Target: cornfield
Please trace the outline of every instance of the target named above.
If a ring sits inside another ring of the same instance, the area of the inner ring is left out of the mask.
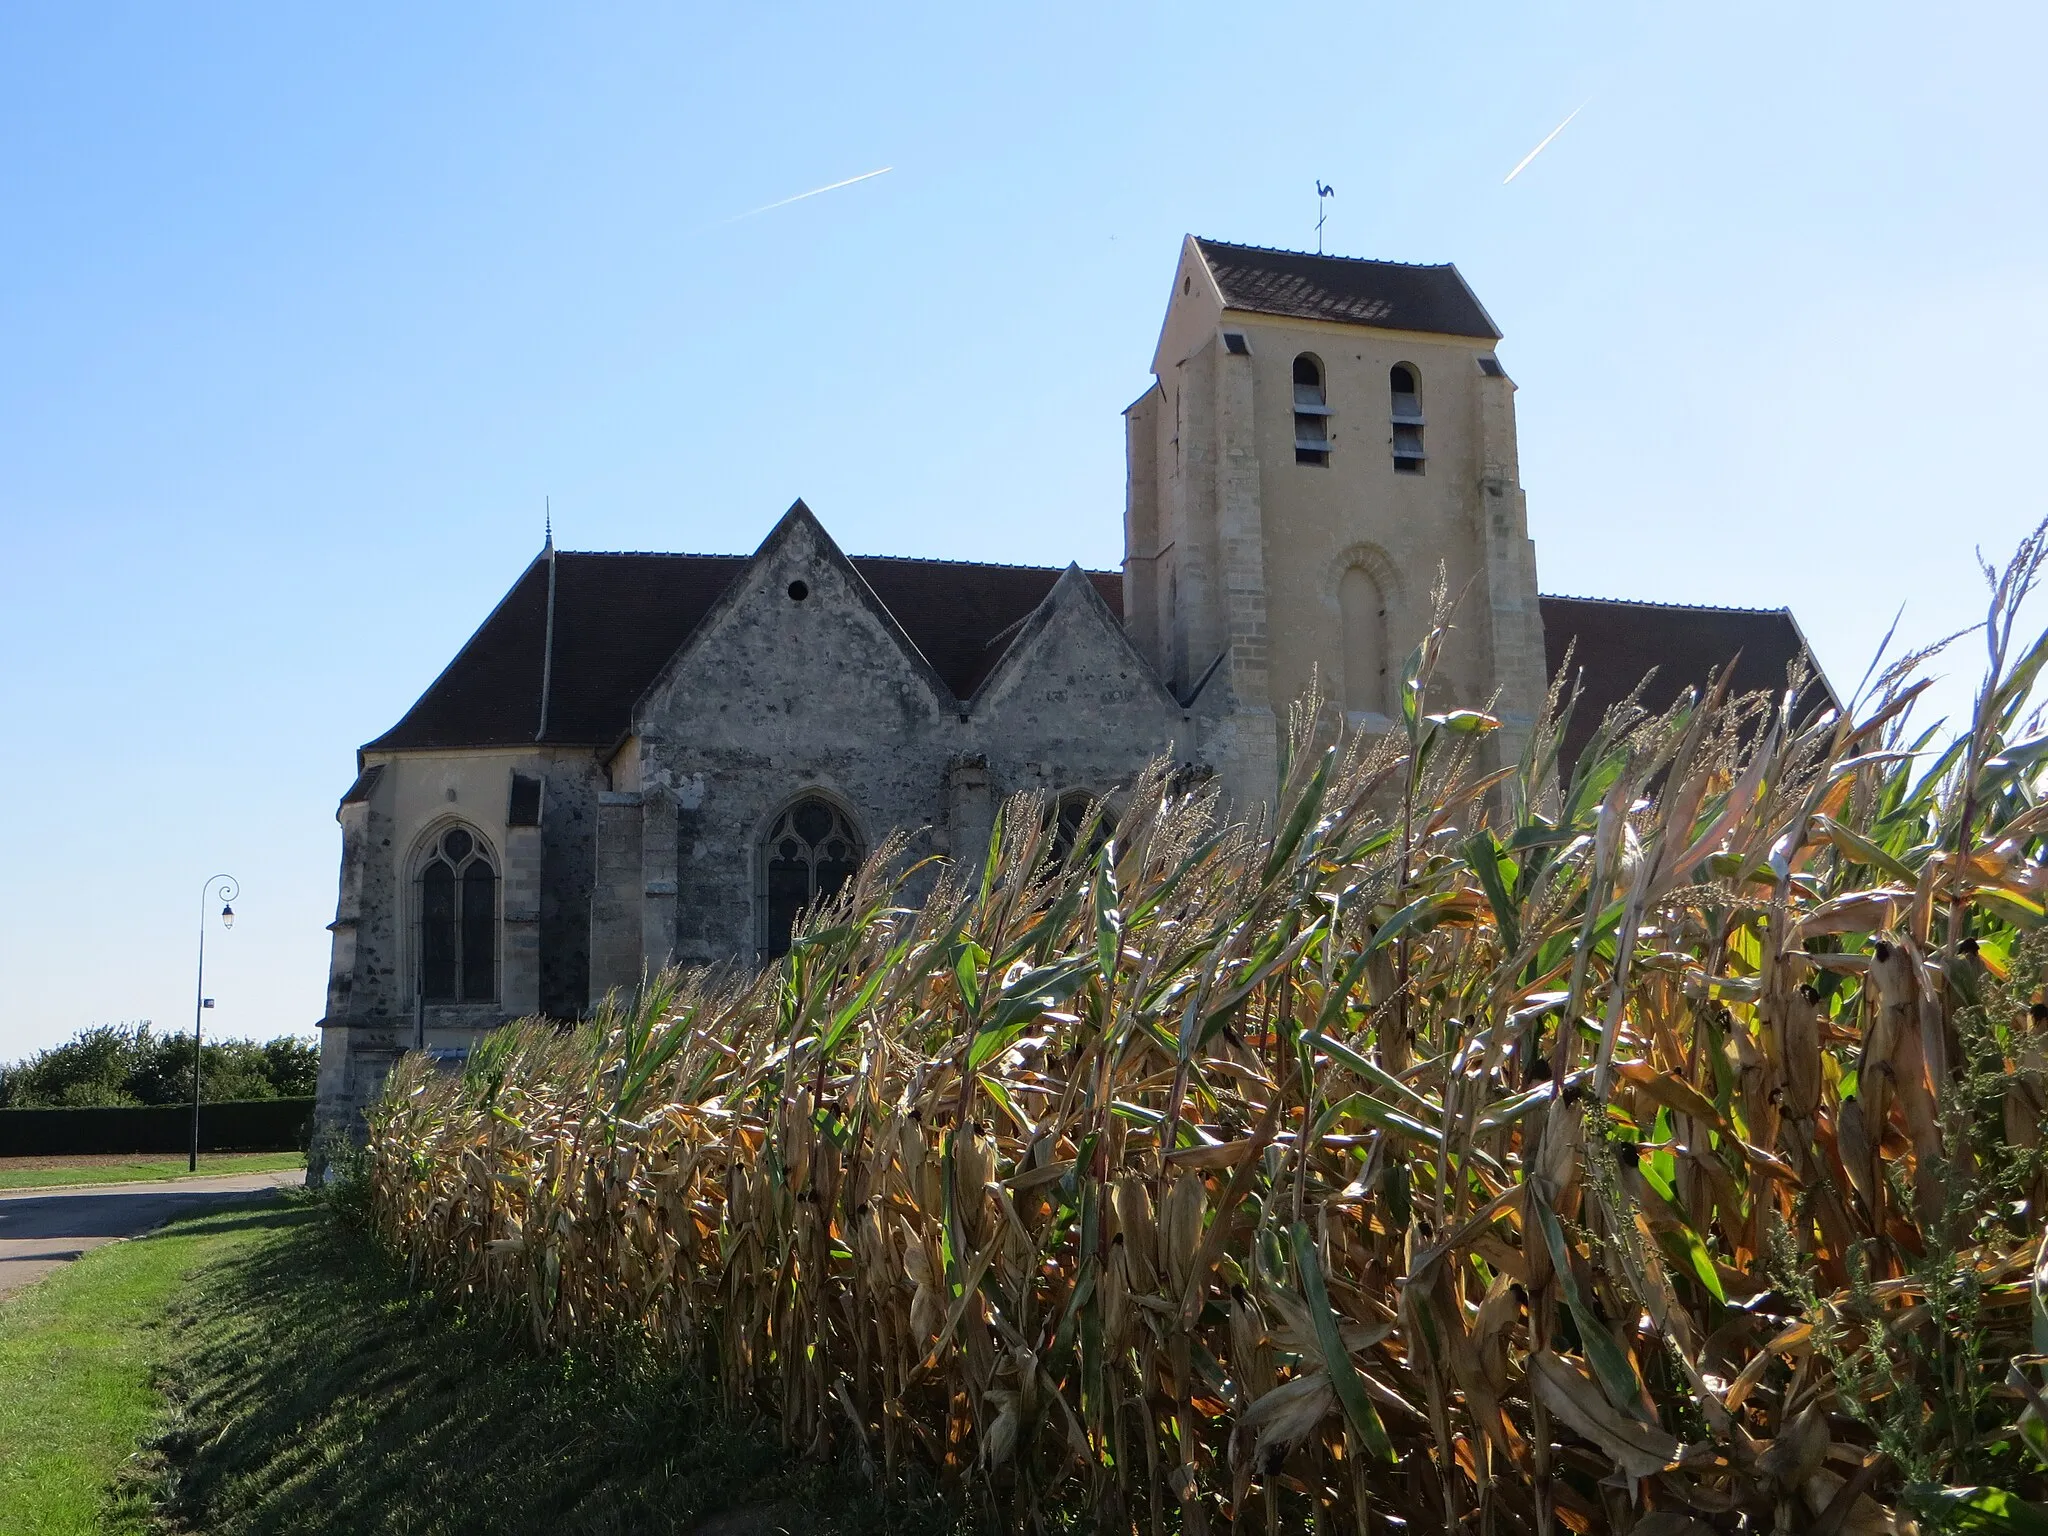
[[[770,970],[665,973],[571,1031],[532,1021],[494,1033],[457,1074],[408,1056],[371,1114],[367,1162],[373,1220],[426,1285],[516,1322],[538,1347],[648,1348],[714,1378],[736,1409],[766,1416],[791,1448],[844,1458],[884,1484],[939,1483],[997,1528],[1140,1531],[1835,1532],[2040,1528],[2048,1454],[2045,1098],[2048,1094],[2048,745],[2030,701],[2048,646],[2016,642],[2017,615],[2045,560],[2040,532],[1992,582],[1987,676],[1964,728],[1911,733],[1924,654],[1867,679],[1859,705],[1818,715],[1712,681],[1660,714],[1624,705],[1561,772],[1557,745],[1573,704],[1562,683],[1518,766],[1484,771],[1488,715],[1431,709],[1440,624],[1409,659],[1395,731],[1347,740],[1304,705],[1270,826],[1224,825],[1214,790],[1159,765],[1069,847],[1034,801],[1009,803],[980,863],[904,870],[901,843],[886,846]]]

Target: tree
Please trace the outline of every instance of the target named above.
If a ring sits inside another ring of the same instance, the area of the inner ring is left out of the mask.
[[[176,1104],[190,1101],[192,1094],[192,1051],[190,1037],[179,1033],[159,1033],[146,1020],[137,1025],[99,1025],[82,1029],[71,1040],[12,1065],[0,1065],[0,1108]],[[288,1034],[265,1042],[226,1040],[205,1043],[202,1053],[202,1098],[208,1102],[311,1096],[317,1078],[318,1050],[314,1043]]]

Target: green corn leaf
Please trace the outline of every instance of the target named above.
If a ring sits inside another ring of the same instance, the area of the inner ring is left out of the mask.
[[[1988,1536],[2048,1536],[2048,1507],[2026,1501],[2006,1491],[1989,1487],[1972,1486],[1941,1488],[1932,1497],[1942,1509],[1949,1529]]]
[[[2045,1244],[2031,1282],[2031,1303],[2033,1352],[2048,1357],[2048,1245]]]
[[[1918,874],[1874,842],[1828,816],[1818,816],[1815,821],[1828,840],[1858,863],[1869,866],[1908,886],[1917,884]]]
[[[1074,957],[1026,972],[1002,992],[985,1023],[976,1032],[969,1053],[969,1068],[977,1070],[1014,1043],[1046,1010],[1056,1007],[1068,997],[1096,970],[1095,958],[1091,956]]]
[[[1481,830],[1466,840],[1462,851],[1487,897],[1500,931],[1502,948],[1511,955],[1520,949],[1519,912],[1514,903],[1502,872],[1503,852],[1491,831]]]
[[[1392,1443],[1365,1390],[1343,1342],[1337,1317],[1331,1305],[1310,1229],[1305,1222],[1296,1222],[1291,1231],[1294,1256],[1327,1371],[1350,1425],[1369,1455],[1391,1465],[1396,1459]]]
[[[1110,856],[1111,844],[1097,852],[1095,872],[1092,884],[1093,898],[1095,964],[1106,985],[1116,975],[1122,947],[1123,919],[1118,909],[1114,870]]]
[[[1460,709],[1438,714],[1432,714],[1426,717],[1428,724],[1457,735],[1480,735],[1498,729],[1501,723],[1499,719],[1483,712],[1469,709]]]
[[[1415,739],[1421,691],[1421,681],[1428,641],[1426,640],[1412,651],[1403,667],[1400,695],[1400,704],[1403,717],[1411,742]]]
[[[1281,833],[1274,841],[1263,869],[1262,883],[1270,883],[1276,874],[1290,862],[1296,850],[1321,808],[1329,774],[1337,758],[1337,749],[1334,745],[1325,751],[1315,771],[1296,802]]]
[[[1443,1145],[1442,1132],[1361,1093],[1354,1093],[1325,1111],[1325,1117],[1331,1122],[1353,1116],[1364,1120],[1390,1134],[1435,1150]]]
[[[981,969],[988,961],[988,952],[970,940],[960,944],[954,960],[954,973],[963,1001],[970,1017],[978,1015],[981,1008]]]
[[[1353,1047],[1334,1037],[1319,1032],[1312,1037],[1314,1046],[1353,1072],[1419,1110],[1434,1116],[1438,1113],[1436,1105],[1400,1079],[1379,1066]]]
[[[1560,1289],[1578,1329],[1590,1365],[1611,1405],[1620,1412],[1641,1418],[1641,1383],[1631,1362],[1613,1337],[1599,1321],[1579,1289],[1559,1221],[1546,1202],[1539,1198],[1532,1200],[1552,1261]]]
[[[1457,892],[1446,890],[1431,893],[1408,903],[1375,930],[1364,946],[1367,955],[1383,947],[1412,928],[1424,933],[1434,924],[1427,920],[1457,901]]]

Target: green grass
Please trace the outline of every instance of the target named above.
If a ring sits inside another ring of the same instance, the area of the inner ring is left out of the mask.
[[[0,1159],[0,1190],[181,1179],[188,1176],[187,1156],[182,1154],[167,1156],[138,1155],[131,1157],[61,1159],[47,1158]],[[303,1152],[201,1155],[198,1176],[303,1168],[306,1159]]]
[[[701,1386],[637,1358],[537,1357],[494,1324],[451,1311],[415,1291],[383,1252],[316,1202],[303,1196],[263,1221],[260,1240],[235,1247],[183,1289],[170,1314],[174,1344],[161,1377],[170,1405],[155,1437],[152,1489],[169,1529],[229,1536],[260,1532],[556,1533],[804,1530],[864,1534],[947,1529],[935,1504],[881,1506],[851,1471],[788,1458],[760,1428],[735,1424],[717,1411]]]
[[[109,1490],[160,1408],[152,1380],[169,1343],[158,1323],[193,1269],[249,1246],[285,1219],[280,1212],[242,1208],[188,1218],[143,1239],[105,1246],[0,1304],[0,1532],[21,1536],[105,1529],[102,1520],[133,1530],[143,1505],[138,1489]]]

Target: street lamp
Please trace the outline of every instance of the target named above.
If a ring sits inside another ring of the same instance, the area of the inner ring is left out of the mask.
[[[204,955],[207,909],[215,898],[223,901],[220,916],[224,928],[231,929],[235,920],[231,902],[239,897],[239,884],[232,876],[221,874],[207,878],[202,890],[198,951],[198,975],[194,1035],[194,1087],[190,1150],[187,1172],[196,1172],[200,1133],[202,1016],[204,1009],[212,1004],[204,992]]]

